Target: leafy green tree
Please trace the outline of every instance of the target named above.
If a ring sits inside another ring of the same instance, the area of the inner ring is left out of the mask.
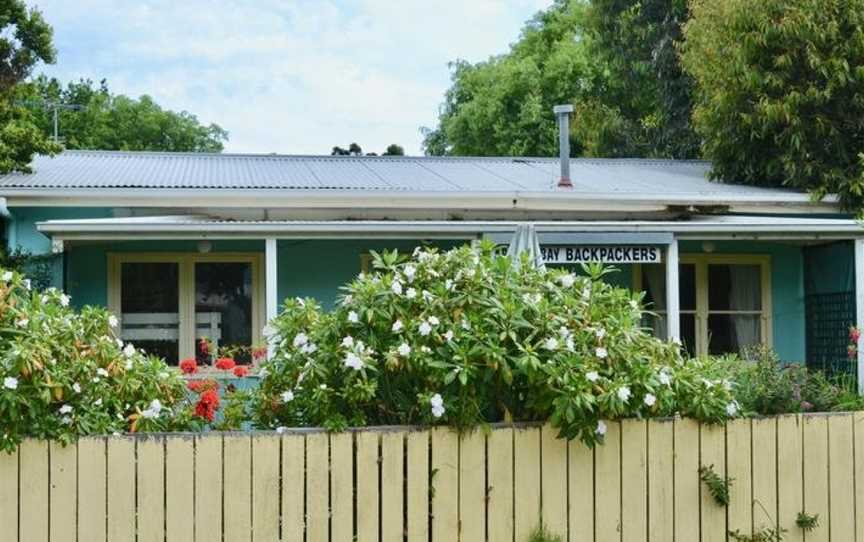
[[[684,66],[697,83],[694,125],[703,139],[704,155],[712,160],[714,177],[756,185],[792,187],[809,190],[818,197],[837,192],[846,208],[860,212],[864,203],[864,63],[864,0],[729,0],[722,2],[699,0],[692,4],[692,17],[685,27]]]
[[[392,144],[388,146],[382,156],[405,156],[404,148],[397,144]]]
[[[0,172],[20,171],[27,172],[33,155],[37,153],[50,154],[58,151],[59,147],[48,140],[35,124],[32,115],[24,108],[17,104],[18,86],[39,62],[54,63],[56,55],[52,42],[53,30],[37,9],[28,9],[23,0],[0,0]]]
[[[557,153],[557,126],[551,109],[555,104],[572,103],[577,108],[571,136],[571,149],[576,155],[610,156],[693,157],[699,146],[690,126],[690,81],[682,72],[674,44],[680,37],[680,26],[688,14],[685,0],[561,0],[529,21],[509,53],[475,64],[459,61],[452,64],[454,82],[446,94],[437,129],[422,129],[425,153],[432,154],[481,155],[553,155]]]
[[[361,146],[355,142],[352,142],[347,149],[339,146],[334,146],[331,151],[331,156],[361,156],[364,154]],[[383,156],[400,156],[404,155],[404,148],[397,144],[390,144],[382,155]],[[374,152],[370,152],[365,154],[368,156],[378,156],[378,154]]]
[[[37,124],[45,134],[53,133],[53,104],[63,104],[76,109],[60,109],[59,114],[60,134],[66,148],[76,149],[220,152],[229,134],[217,124],[202,125],[196,116],[185,111],[177,112],[163,109],[150,97],[145,95],[137,99],[111,93],[104,79],[97,87],[93,81],[84,79],[68,83],[65,87],[56,79],[39,76],[23,90],[25,99]]]

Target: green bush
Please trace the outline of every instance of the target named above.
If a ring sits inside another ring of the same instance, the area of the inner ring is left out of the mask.
[[[738,412],[722,367],[712,359],[684,362],[678,345],[655,340],[641,326],[640,296],[601,280],[609,270],[595,264],[584,267],[587,276],[576,276],[564,270],[541,271],[526,265],[516,266],[486,242],[441,253],[419,248],[410,259],[392,252],[374,256],[374,273],[362,275],[345,287],[340,306],[327,313],[313,300],[290,299],[266,331],[275,347],[275,357],[264,365],[260,388],[252,394],[250,409],[257,427],[318,425],[333,429],[374,424],[416,424],[447,423],[461,428],[503,420],[551,420],[564,436],[593,444],[605,434],[604,418],[682,415],[717,423]]]
[[[19,273],[0,268],[0,446],[2,450],[13,450],[23,437],[49,438],[69,442],[81,435],[131,431],[152,431],[184,430],[198,427],[199,423],[193,416],[183,380],[159,358],[146,356],[129,343],[125,345],[115,337],[116,318],[103,309],[86,307],[79,314],[69,307],[69,297],[56,289],[39,292]]]

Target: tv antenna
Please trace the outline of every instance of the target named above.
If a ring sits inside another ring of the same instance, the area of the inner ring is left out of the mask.
[[[30,100],[20,102],[25,105],[33,105],[47,109],[52,111],[53,121],[53,133],[52,138],[55,143],[60,143],[59,132],[59,110],[79,110],[84,109],[84,106],[79,104],[69,104],[56,101],[52,101],[42,100],[38,101]]]

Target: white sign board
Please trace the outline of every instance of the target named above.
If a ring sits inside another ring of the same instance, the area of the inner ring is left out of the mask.
[[[540,248],[544,264],[566,264],[571,263],[594,262],[617,264],[644,263],[662,263],[662,247],[653,246],[591,245],[545,245]]]

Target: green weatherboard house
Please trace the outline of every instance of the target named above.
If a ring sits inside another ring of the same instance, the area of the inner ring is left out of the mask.
[[[45,256],[41,279],[68,292],[76,305],[105,305],[120,315],[123,338],[174,363],[195,353],[196,338],[207,337],[221,345],[260,345],[262,327],[287,296],[311,296],[332,305],[340,287],[368,265],[368,252],[394,248],[409,252],[422,243],[448,248],[484,236],[507,244],[519,223],[534,223],[548,265],[578,266],[579,261],[608,261],[620,270],[611,280],[644,292],[657,317],[645,322],[659,336],[678,337],[692,354],[735,352],[749,344],[771,345],[783,360],[856,372],[858,364],[846,355],[848,326],[864,322],[864,228],[840,211],[833,198],[815,204],[803,193],[708,182],[708,164],[698,161],[494,158],[354,157],[67,151],[55,157],[35,158],[32,173],[0,176],[0,229],[7,247]]]

